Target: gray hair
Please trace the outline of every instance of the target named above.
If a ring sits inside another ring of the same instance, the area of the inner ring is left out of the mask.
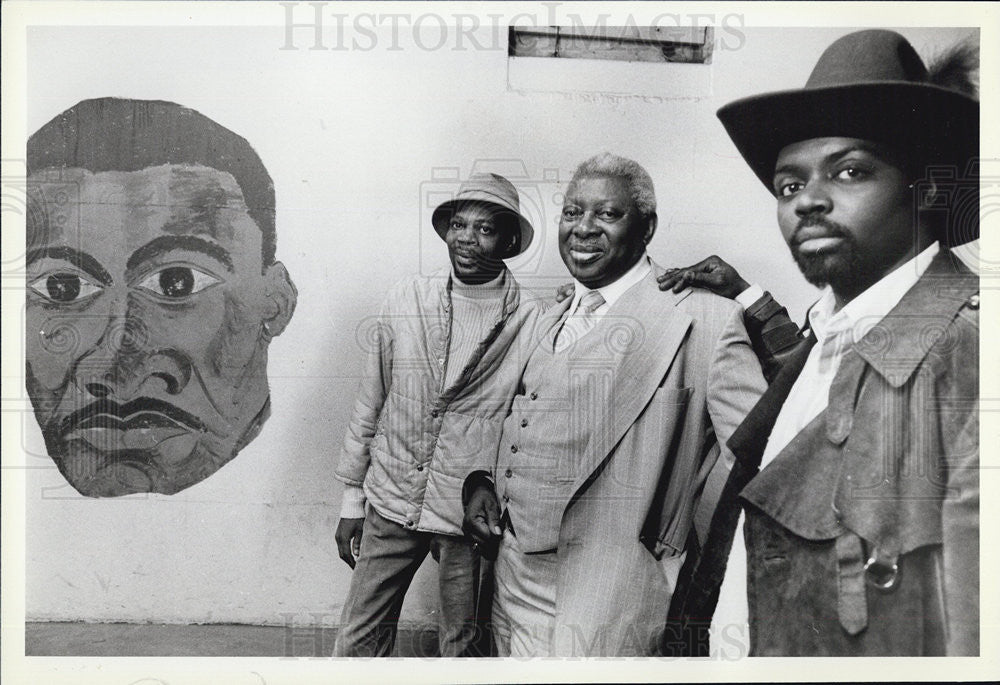
[[[570,185],[580,178],[590,176],[604,176],[623,179],[626,183],[631,197],[644,218],[648,218],[656,214],[656,200],[652,178],[642,166],[633,160],[610,153],[606,152],[594,156],[579,164],[574,172]]]

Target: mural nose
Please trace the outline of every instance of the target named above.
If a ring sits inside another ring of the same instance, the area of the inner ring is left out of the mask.
[[[179,394],[186,386],[191,376],[191,363],[187,356],[174,349],[157,349],[151,343],[148,329],[141,320],[133,318],[111,322],[94,351],[79,360],[75,374],[77,386],[86,394],[95,399],[112,398],[124,401],[140,395],[156,395],[165,392],[169,395]]]

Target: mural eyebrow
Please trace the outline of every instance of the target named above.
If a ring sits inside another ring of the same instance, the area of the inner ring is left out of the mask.
[[[106,286],[111,285],[113,279],[108,271],[91,255],[67,246],[53,246],[55,247],[38,248],[29,251],[26,256],[26,263],[30,264],[45,258],[58,259],[68,261],[97,280],[102,285]]]
[[[185,235],[183,236],[161,236],[138,248],[129,258],[126,265],[127,270],[131,270],[137,267],[142,262],[173,250],[184,250],[202,253],[220,262],[231,272],[233,271],[232,261],[229,252],[217,244],[194,236]]]

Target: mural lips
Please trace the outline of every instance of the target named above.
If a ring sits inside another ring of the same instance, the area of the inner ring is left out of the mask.
[[[149,449],[171,438],[206,431],[203,422],[195,416],[171,404],[152,398],[142,397],[123,404],[107,398],[98,400],[71,414],[61,421],[58,436],[60,440],[83,439],[97,449],[113,450],[130,449]]]

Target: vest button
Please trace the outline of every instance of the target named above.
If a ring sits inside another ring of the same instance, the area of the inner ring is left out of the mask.
[[[510,449],[512,453],[517,453],[518,449],[516,445],[511,445],[511,447]]]
[[[521,427],[526,427],[528,424],[528,420],[526,419],[522,419],[521,424],[520,422]]]
[[[424,470],[424,466],[422,464],[418,464],[416,468],[417,471],[420,472]]]
[[[505,476],[508,478],[511,478],[512,476],[512,470],[508,468],[505,472]]]
[[[504,503],[509,503],[510,499],[511,498],[507,495],[504,495],[503,498]]]
[[[433,418],[437,418],[439,415],[439,411],[436,409],[435,409],[431,411],[431,415]]]
[[[538,396],[537,392],[531,392],[529,396],[531,400],[536,400]]]

